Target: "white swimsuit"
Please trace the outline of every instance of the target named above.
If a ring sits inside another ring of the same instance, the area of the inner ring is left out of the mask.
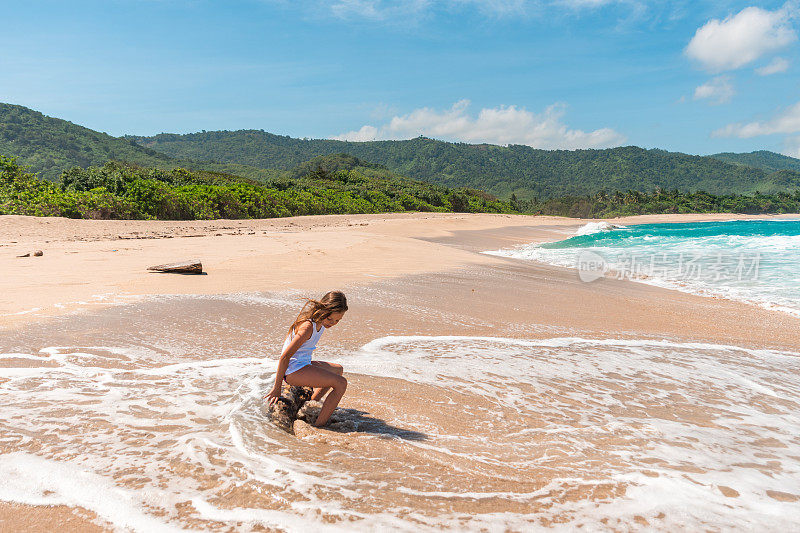
[[[303,343],[293,355],[290,360],[284,375],[288,375],[310,364],[311,364],[312,353],[316,347],[317,342],[326,327],[320,325],[320,329],[318,331],[315,323],[309,320],[312,325],[312,334],[310,338]],[[285,353],[295,334],[294,329],[287,337],[283,345],[281,354]]]

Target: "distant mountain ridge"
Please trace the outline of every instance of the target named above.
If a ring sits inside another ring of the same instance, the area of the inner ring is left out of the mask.
[[[32,171],[47,179],[56,179],[62,171],[72,167],[87,167],[91,165],[101,166],[109,160],[121,160],[142,165],[160,167],[172,159],[167,155],[148,149],[126,139],[118,138],[63,120],[46,116],[41,113],[19,105],[0,103],[0,155],[16,157]]]
[[[696,156],[656,149],[648,150],[633,146],[594,150],[542,150],[520,145],[500,146],[485,144],[478,145],[446,142],[422,137],[404,141],[353,142],[315,139],[307,140],[281,136],[258,130],[240,130],[184,134],[162,134],[150,137],[127,137],[141,145],[175,157],[212,160],[222,163],[234,161],[256,167],[288,170],[313,157],[338,153],[350,154],[362,160],[383,165],[400,174],[451,187],[466,186],[484,190],[504,199],[514,195],[521,198],[592,194],[600,191],[627,190],[651,191],[660,188],[690,192],[701,190],[716,194],[792,191],[800,186],[800,172],[792,170],[769,170],[723,161],[715,157]]]
[[[220,166],[213,163],[184,161],[142,146],[131,140],[106,134],[60,119],[47,116],[37,111],[19,105],[0,103],[0,155],[15,157],[31,171],[48,180],[56,180],[63,171],[75,167],[101,166],[111,160],[122,161],[148,167],[170,169],[178,167],[231,173],[254,179],[263,179],[276,175],[268,170],[254,169],[233,163]]]
[[[0,104],[0,155],[18,157],[18,161],[47,179],[56,179],[62,171],[74,167],[100,166],[111,159],[162,169],[181,167],[230,173],[262,181],[286,177],[299,166],[319,156],[346,154],[359,159],[362,165],[379,165],[396,174],[449,187],[467,187],[486,191],[500,198],[541,199],[571,195],[581,196],[602,191],[629,190],[647,192],[658,188],[686,192],[703,190],[713,194],[741,194],[789,192],[800,188],[800,170],[792,166],[795,159],[768,152],[696,156],[656,149],[648,150],[633,146],[595,150],[542,150],[519,145],[503,146],[444,142],[423,137],[401,141],[352,142],[320,139],[305,140],[272,134],[261,130],[215,131],[187,134],[162,134],[150,137],[135,136],[113,137],[18,105]]]
[[[762,150],[749,153],[730,153],[730,152],[714,154],[710,156],[716,159],[730,163],[749,166],[772,172],[783,170],[788,170],[800,172],[800,159],[768,151]]]

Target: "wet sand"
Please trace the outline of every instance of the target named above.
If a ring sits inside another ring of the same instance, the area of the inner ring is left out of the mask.
[[[420,214],[301,218],[272,221],[227,221],[172,223],[70,221],[11,217],[0,217],[0,266],[10,274],[2,286],[3,352],[34,353],[47,346],[103,346],[181,333],[191,345],[213,347],[213,353],[245,357],[277,357],[269,350],[281,344],[284,325],[295,311],[290,307],[263,307],[242,298],[146,297],[172,294],[279,293],[290,299],[338,287],[346,290],[352,307],[345,321],[330,332],[330,355],[357,349],[373,339],[393,335],[450,335],[530,338],[575,337],[629,339],[665,339],[671,342],[701,342],[800,351],[797,318],[731,301],[701,297],[626,281],[605,279],[591,283],[580,282],[575,271],[476,253],[521,243],[564,238],[587,222],[558,218]],[[437,391],[423,385],[355,374],[342,408],[368,413],[385,424],[399,424],[417,417],[416,427],[428,427],[457,435],[460,412],[435,412],[443,406],[421,406],[416,398],[436,398]],[[90,511],[1,504],[0,523],[33,531],[51,531],[51,523],[69,518],[77,531],[95,526]],[[441,512],[518,512],[532,508],[503,498],[430,502],[430,487],[423,484],[406,492],[404,504],[430,515]],[[145,266],[190,257],[202,258],[209,275],[193,277],[144,273]],[[577,485],[566,499],[609,497],[620,487]],[[625,224],[681,220],[732,219],[731,215],[712,216],[640,217],[618,221]],[[499,494],[521,490],[519,481],[503,484],[510,472],[489,469],[498,482],[490,490]],[[481,398],[463,392],[456,402],[478,413],[488,408]],[[430,451],[431,476],[444,476],[452,463]],[[520,415],[508,410],[504,416],[516,420],[521,428],[540,425],[533,414]],[[532,479],[527,489],[532,493],[547,485],[546,476]],[[15,258],[32,249],[43,249],[44,257]],[[234,495],[228,505],[235,507],[254,495]],[[702,413],[672,413],[672,417],[702,418]],[[368,454],[379,458],[382,447],[372,444]],[[383,465],[390,473],[402,467],[389,461]],[[424,459],[410,457],[409,464],[417,464]],[[387,503],[377,498],[374,510]],[[114,297],[92,298],[110,292]],[[390,445],[383,452],[397,453]],[[464,483],[457,475],[450,482]],[[472,482],[486,484],[482,476]],[[390,482],[379,476],[375,483]]]
[[[57,531],[67,533],[91,533],[114,530],[108,526],[104,527],[97,523],[98,517],[93,513],[80,508],[72,508],[65,506],[37,506],[12,503],[2,503],[0,507],[0,531],[17,532],[48,532]],[[98,521],[101,525],[105,521]]]

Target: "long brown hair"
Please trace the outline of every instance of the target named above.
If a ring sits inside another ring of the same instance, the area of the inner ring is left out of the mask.
[[[347,301],[343,292],[339,291],[330,291],[323,296],[320,300],[305,298],[306,303],[289,329],[289,334],[292,334],[300,324],[307,320],[317,323],[334,313],[340,312],[344,312],[348,310]]]

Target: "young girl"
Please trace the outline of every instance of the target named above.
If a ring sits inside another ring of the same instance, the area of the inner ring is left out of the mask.
[[[265,397],[271,407],[281,395],[282,381],[286,381],[289,385],[313,387],[314,391],[311,400],[318,400],[331,390],[324,402],[315,425],[320,428],[325,425],[344,394],[347,386],[347,380],[342,376],[343,367],[339,364],[311,360],[312,353],[323,331],[337,324],[348,309],[345,295],[337,290],[326,293],[319,301],[309,299],[289,329],[278,364],[274,387]]]

